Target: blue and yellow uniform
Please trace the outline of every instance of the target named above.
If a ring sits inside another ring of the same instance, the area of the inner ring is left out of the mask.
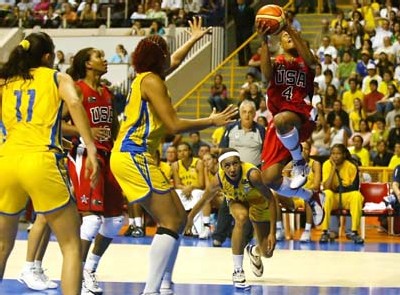
[[[30,195],[35,211],[39,213],[48,212],[65,206],[69,201],[71,197],[67,184],[66,170],[64,166],[61,143],[61,122],[62,100],[59,96],[56,71],[43,67],[30,70],[34,79],[26,80],[19,78],[12,79],[2,87],[2,117],[4,126],[7,131],[7,140],[0,148],[0,213],[11,215],[18,214],[24,209]]]
[[[197,171],[196,167],[199,160],[199,158],[193,157],[191,163],[187,169],[184,165],[183,166],[182,160],[178,160],[178,175],[182,185],[187,186],[192,185],[190,186],[199,187],[198,171]]]
[[[165,129],[162,122],[155,112],[151,104],[141,98],[141,81],[151,72],[139,73],[132,83],[127,103],[125,107],[124,116],[117,138],[114,144],[110,161],[112,172],[120,185],[129,202],[133,202],[148,196],[153,192],[158,193],[166,193],[170,191],[170,184],[156,163],[153,156],[160,145],[161,139],[165,137]]]
[[[219,167],[218,176],[222,190],[228,202],[235,202],[237,201],[242,203],[249,207],[249,216],[251,221],[256,222],[266,222],[270,220],[269,211],[269,203],[265,197],[255,188],[252,185],[249,179],[249,176],[252,170],[258,170],[258,168],[252,164],[243,162],[241,164],[241,175],[238,181],[234,182],[228,178],[222,168]]]

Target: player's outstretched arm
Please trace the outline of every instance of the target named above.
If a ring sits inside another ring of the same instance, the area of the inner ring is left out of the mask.
[[[198,214],[205,204],[209,202],[214,198],[220,193],[221,193],[221,188],[220,183],[218,179],[218,176],[214,176],[209,185],[203,194],[200,200],[197,202],[188,215],[185,229],[184,233],[185,232],[191,229],[193,225],[193,221],[194,217]]]
[[[238,113],[237,107],[230,105],[223,111],[217,114],[214,110],[208,118],[195,119],[191,120],[178,118],[176,111],[172,107],[170,98],[168,94],[167,88],[163,80],[158,75],[152,74],[148,74],[142,81],[142,98],[149,101],[152,105],[156,113],[166,127],[168,132],[171,134],[175,134],[186,131],[201,130],[213,126],[222,126],[234,121],[232,118]]]

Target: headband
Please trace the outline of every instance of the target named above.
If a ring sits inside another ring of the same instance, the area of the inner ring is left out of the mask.
[[[19,44],[23,49],[24,51],[28,51],[30,47],[30,42],[27,40],[26,39],[22,40]]]
[[[239,158],[240,160],[240,154],[236,151],[230,151],[225,153],[220,156],[219,155],[218,162],[221,163],[222,163],[222,161],[230,157],[233,157],[234,156]]]

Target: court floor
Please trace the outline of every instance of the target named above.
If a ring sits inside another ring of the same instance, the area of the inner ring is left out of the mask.
[[[388,242],[368,242],[364,245],[356,245],[347,241],[336,242],[322,245],[315,241],[305,245],[293,240],[278,243],[274,256],[269,259],[264,259],[264,275],[260,278],[255,277],[251,272],[248,257],[243,258],[247,281],[252,287],[246,290],[235,289],[231,284],[232,262],[229,240],[220,248],[213,248],[210,241],[202,241],[189,237],[183,237],[173,279],[175,283],[175,294],[180,295],[248,294],[257,295],[291,294],[317,295],[340,294],[373,295],[400,294],[400,243],[392,239]],[[105,294],[115,295],[138,294],[142,291],[146,277],[150,237],[137,239],[125,237],[118,237],[106,253],[99,266],[98,276]],[[61,294],[60,290],[55,290],[36,292],[30,290],[16,280],[24,264],[26,247],[26,230],[20,229],[15,248],[8,262],[4,280],[0,287],[0,294],[46,294],[50,295]],[[44,260],[44,265],[50,278],[58,281],[60,277],[61,254],[57,243],[53,240],[50,244]]]

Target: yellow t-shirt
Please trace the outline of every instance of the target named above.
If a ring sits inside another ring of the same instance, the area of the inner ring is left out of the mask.
[[[211,139],[212,137],[212,143],[215,145],[219,145],[220,141],[221,142],[223,135],[225,131],[225,127],[217,127],[212,134]]]
[[[170,180],[172,179],[172,169],[170,165],[168,163],[161,161],[159,164],[159,166],[161,170],[167,179]]]
[[[343,93],[342,103],[343,105],[343,109],[349,113],[354,109],[354,100],[358,97],[361,101],[362,102],[364,98],[364,95],[362,91],[361,90],[357,90],[353,93],[349,90]]]
[[[359,151],[355,151],[354,147],[350,147],[349,150],[352,155],[356,155],[360,160],[361,162],[361,166],[365,167],[370,166],[370,157],[369,153],[367,149],[363,148]]]

